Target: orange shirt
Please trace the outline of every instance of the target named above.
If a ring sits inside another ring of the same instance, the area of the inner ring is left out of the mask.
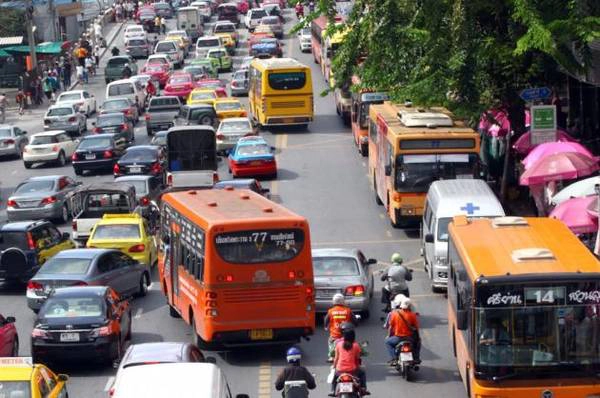
[[[340,305],[336,305],[328,310],[327,316],[329,320],[329,331],[331,338],[336,339],[341,338],[342,334],[340,328],[341,324],[345,322],[352,322],[352,310],[348,307]]]
[[[350,350],[345,350],[343,347],[344,341],[339,341],[336,345],[335,349],[336,357],[337,357],[336,370],[340,372],[354,372],[360,365],[360,359],[361,349],[358,343],[354,342]]]
[[[401,310],[397,310],[392,313],[390,320],[389,326],[391,331],[391,335],[395,336],[404,337],[408,337],[412,336],[412,332],[408,325],[409,325],[415,328],[419,327],[418,319],[415,313],[411,311]],[[400,318],[401,313],[404,320]]]

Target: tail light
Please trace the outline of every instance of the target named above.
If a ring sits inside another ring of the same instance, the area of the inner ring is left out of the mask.
[[[13,139],[6,139],[8,140],[4,140],[4,142],[6,145],[10,145],[15,144],[15,140]]]
[[[349,374],[343,374],[339,377],[339,381],[344,382],[353,382],[353,376]]]
[[[34,338],[44,338],[48,337],[48,332],[45,330],[37,328],[35,328],[32,330],[31,337]]]
[[[217,277],[217,281],[220,282],[233,282],[234,280],[234,279],[233,275],[229,274],[224,275],[222,274],[218,274]]]
[[[243,116],[247,116],[247,112],[246,111],[242,111],[241,114]]]
[[[112,158],[113,156],[113,154],[112,150],[106,150],[105,152],[104,150],[103,157],[106,158]]]
[[[93,132],[96,133],[101,133],[102,131],[103,130],[99,127],[94,127]]]
[[[357,285],[355,286],[350,286],[346,287],[344,294],[347,296],[363,296],[365,291],[364,286],[362,285]]]
[[[108,336],[111,334],[111,331],[109,327],[107,326],[101,326],[103,327],[93,329],[90,334],[92,338],[93,337],[97,337]]]
[[[26,237],[27,235],[27,240],[28,248],[31,250],[35,250],[36,248],[36,246],[32,236],[31,232],[27,232]]]
[[[129,248],[128,252],[133,253],[140,253],[145,251],[145,245],[143,244],[138,244]]]
[[[41,290],[43,289],[43,285],[41,283],[33,281],[30,280],[27,285],[27,289],[30,290]]]
[[[55,196],[51,196],[43,199],[42,200],[40,203],[42,205],[46,205],[51,204],[57,202],[57,198]]]
[[[167,185],[171,186],[173,183],[173,178],[172,174],[168,174],[167,177]]]
[[[288,278],[290,279],[294,279],[296,278],[296,274],[295,271],[288,271]]]
[[[125,130],[129,127],[128,126],[126,123],[122,123],[120,127]]]
[[[10,207],[17,207],[17,204],[15,200],[9,199],[7,202],[7,206]]]
[[[216,135],[216,138],[219,140],[224,140],[225,136],[222,134],[220,133]]]
[[[124,112],[124,114],[129,116],[133,114],[132,113],[131,109],[126,109]]]
[[[155,162],[157,163],[152,164],[151,169],[151,173],[154,174],[159,174],[162,172],[162,168],[160,164],[161,163]]]
[[[113,173],[117,175],[121,173],[120,168],[121,167],[117,164],[115,164],[113,168]]]
[[[406,343],[401,346],[401,352],[411,352],[411,347],[409,343]]]
[[[73,231],[77,231],[77,221],[73,220],[72,223],[72,229]]]
[[[146,121],[149,121],[151,118],[150,114],[146,113],[145,118]]]
[[[71,157],[71,160],[74,161],[78,160],[79,158],[78,153],[74,152]]]
[[[75,117],[70,117],[68,120],[68,122],[74,122],[78,119]]]
[[[54,145],[51,150],[53,151],[51,152],[58,152],[59,150],[59,149],[58,145]]]
[[[150,204],[150,201],[148,197],[143,197],[140,199],[140,203],[142,206],[146,206]]]

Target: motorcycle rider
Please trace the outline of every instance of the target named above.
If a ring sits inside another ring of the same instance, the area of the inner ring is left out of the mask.
[[[361,391],[361,396],[370,395],[370,393],[367,389],[366,380],[366,372],[360,367],[361,361],[362,348],[355,340],[355,332],[354,327],[343,327],[343,340],[336,343],[335,350],[335,354],[333,366],[335,370],[334,377],[332,383],[332,389],[329,396],[335,396],[335,392],[338,378],[342,373],[349,373],[359,379]]]
[[[416,313],[411,310],[411,299],[405,298],[400,304],[398,309],[393,311],[390,317],[388,330],[389,330],[388,336],[384,341],[390,357],[390,366],[396,366],[397,362],[396,353],[396,346],[402,341],[408,340],[412,343],[414,362],[419,365],[420,361],[420,350],[419,323]]]
[[[300,348],[292,347],[287,350],[286,357],[288,364],[280,373],[277,378],[275,384],[276,391],[281,391],[284,389],[286,381],[305,381],[307,388],[312,390],[316,388],[316,383],[314,378],[307,368],[301,365],[300,362],[302,356]]]
[[[304,4],[303,6],[302,2],[298,2],[295,7],[295,11],[296,13],[297,19],[303,18],[304,16]]]
[[[126,63],[122,71],[122,77],[123,79],[127,79],[131,77],[132,75],[132,71],[128,63]]]
[[[412,280],[412,271],[402,264],[403,260],[399,253],[394,253],[391,257],[392,264],[389,268],[382,272],[381,281],[387,281],[387,283],[382,289],[382,303],[386,304],[386,311],[389,310],[390,300],[398,294],[402,294],[409,298],[409,290],[406,282]]]
[[[328,346],[328,362],[333,362],[333,354],[336,340],[342,338],[342,334],[341,325],[346,322],[355,323],[355,318],[351,309],[346,305],[344,297],[341,293],[335,293],[332,299],[333,306],[327,312],[324,319],[324,328],[329,331]]]

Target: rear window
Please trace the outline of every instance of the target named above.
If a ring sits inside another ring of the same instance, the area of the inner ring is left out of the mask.
[[[139,225],[135,224],[111,224],[109,225],[98,225],[94,233],[91,237],[91,239],[140,239],[140,230]]]
[[[133,147],[124,154],[121,158],[121,160],[131,161],[138,162],[152,162],[157,160],[158,156],[156,150],[144,148],[140,149]]]
[[[238,155],[249,156],[257,156],[271,154],[271,151],[269,146],[265,144],[253,144],[251,145],[243,145],[238,148],[237,153]]]
[[[304,87],[306,83],[306,72],[271,72],[268,76],[269,85],[272,89],[277,90],[289,90],[300,89]]]
[[[58,141],[57,136],[34,136],[29,144],[34,145],[41,145],[57,143]]]
[[[100,127],[109,126],[113,126],[124,123],[125,121],[125,116],[122,114],[118,114],[120,115],[100,116],[98,117],[97,122],[97,126]]]
[[[25,232],[11,231],[4,231],[0,233],[0,249],[3,250],[14,247],[25,250],[28,250],[28,246],[27,237]]]
[[[214,99],[216,98],[216,94],[213,92],[192,92],[191,96],[192,98],[192,100],[207,100]]]
[[[107,101],[103,104],[103,109],[106,110],[110,110],[121,109],[129,107],[129,101],[125,99],[121,99],[123,100]]]
[[[110,66],[120,66],[130,62],[129,59],[125,58],[110,58],[107,65]],[[134,40],[130,41],[131,42]]]
[[[180,84],[187,83],[191,82],[190,76],[186,75],[174,75],[176,76],[172,76],[169,80],[169,84]]]
[[[53,190],[54,185],[54,181],[47,180],[43,181],[32,181],[26,182],[18,186],[14,193],[17,194],[29,194],[39,192],[47,192]]]
[[[137,195],[144,195],[148,192],[146,182],[142,180],[120,180],[117,182],[123,182],[128,184],[134,186],[136,194]]]
[[[161,42],[163,43],[158,43],[156,47],[155,52],[171,52],[176,51],[176,44],[173,42]]]
[[[146,42],[145,40],[137,39],[131,39],[133,40],[128,40],[127,45],[130,46],[143,46],[147,43]]]
[[[218,253],[224,261],[231,263],[249,264],[279,262],[291,260],[297,256],[302,251],[304,244],[304,232],[300,229],[271,229],[269,230],[260,230],[240,231],[218,234],[215,238],[215,245]]]
[[[115,96],[130,95],[135,93],[134,88],[132,83],[123,83],[119,84],[114,84],[109,87],[108,94],[110,96]]]
[[[215,26],[214,31],[216,33],[220,33],[235,32],[236,30],[235,25],[231,24],[221,24],[223,25],[219,25]]]
[[[88,138],[84,139],[79,143],[78,149],[91,149],[106,148],[111,146],[111,142],[110,138],[106,137],[97,137],[92,138]]]
[[[10,398],[13,397],[31,397],[30,385],[30,381],[0,381],[0,393],[2,397]]]
[[[89,268],[91,260],[84,258],[77,258],[53,257],[48,260],[40,270],[38,274],[85,274]]]
[[[150,102],[150,106],[153,107],[165,106],[176,105],[180,105],[180,103],[178,99],[174,97],[171,98],[167,97],[159,97],[157,98],[153,98]]]
[[[352,276],[359,275],[359,271],[358,264],[354,258],[348,257],[313,257],[312,261],[313,263],[314,276]]]
[[[87,195],[84,201],[85,209],[80,217],[87,218],[100,218],[107,213],[114,213],[121,214],[130,212],[129,204],[129,200],[126,195],[118,193],[92,193]]]
[[[265,11],[261,9],[257,10],[252,10],[251,13],[251,19],[259,19],[267,15]]]
[[[45,302],[40,311],[40,318],[61,318],[66,317],[70,318],[83,317],[102,317],[105,312],[103,301],[100,297],[67,297],[63,298],[59,297],[52,297]]]
[[[72,108],[55,108],[48,110],[47,116],[64,116],[73,114],[74,112]]]
[[[249,121],[229,121],[226,118],[221,124],[219,128],[219,132],[232,133],[240,133],[247,132],[252,129],[251,125]]]
[[[241,103],[237,102],[224,102],[220,103],[216,103],[214,108],[218,111],[219,111],[239,110],[243,109]]]
[[[201,48],[204,47],[216,47],[220,46],[220,41],[217,39],[207,39],[201,40],[199,39],[197,43],[197,47]]]
[[[157,57],[148,60],[148,67],[149,69],[152,65],[153,64],[168,64],[168,60],[162,57]],[[156,68],[158,68],[158,66],[153,66]]]

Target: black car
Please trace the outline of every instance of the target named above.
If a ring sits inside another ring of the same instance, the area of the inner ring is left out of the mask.
[[[4,224],[0,229],[0,281],[25,283],[39,270],[41,266],[53,252],[74,247],[68,233],[61,233],[50,221],[24,221]]]
[[[135,139],[133,122],[124,114],[120,112],[118,113],[108,113],[99,115],[96,122],[92,123],[94,126],[93,133],[98,134],[108,133],[115,134],[117,139],[124,139],[128,142],[133,142]]]
[[[76,175],[82,175],[85,170],[112,170],[117,161],[125,151],[127,143],[123,138],[119,139],[113,134],[100,134],[96,135],[90,135],[83,138],[72,156],[72,164]]]
[[[115,177],[126,175],[150,175],[156,177],[162,181],[165,170],[165,158],[164,151],[161,147],[152,145],[141,145],[128,148],[123,155],[114,166],[113,173]]]
[[[263,188],[258,180],[251,178],[246,179],[222,180],[214,184],[213,189],[227,189],[230,187],[236,189],[247,189],[257,193],[268,198],[270,190],[267,188]]]
[[[35,322],[31,337],[31,350],[34,363],[47,363],[53,361],[88,360],[106,362],[112,364],[121,358],[125,342],[131,338],[131,324],[132,320],[129,302],[121,298],[112,288],[105,286],[86,286],[78,287],[59,288],[53,291],[42,306]]]

